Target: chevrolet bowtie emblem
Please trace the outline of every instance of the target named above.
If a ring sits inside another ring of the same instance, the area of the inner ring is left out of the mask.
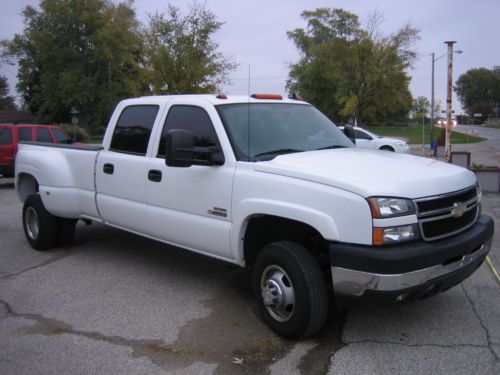
[[[454,203],[453,210],[452,208],[451,214],[456,218],[463,216],[463,215],[466,211],[467,207],[465,203]]]

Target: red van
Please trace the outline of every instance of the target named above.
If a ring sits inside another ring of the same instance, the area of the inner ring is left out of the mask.
[[[71,138],[59,128],[55,126],[49,125],[21,124],[0,124],[0,175],[7,177],[14,177],[14,166],[15,156],[17,152],[17,144],[21,141],[27,141],[57,143],[68,144],[72,143]]]

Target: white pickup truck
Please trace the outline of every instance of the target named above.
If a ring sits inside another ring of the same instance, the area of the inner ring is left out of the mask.
[[[27,240],[37,250],[69,245],[74,237],[76,220],[96,221],[244,267],[252,270],[252,286],[260,310],[269,326],[285,337],[298,338],[314,335],[325,324],[329,295],[333,295],[338,306],[373,303],[396,304],[428,297],[460,283],[479,267],[489,251],[493,230],[493,220],[481,212],[481,193],[474,174],[467,169],[431,159],[380,151],[357,149],[345,134],[352,136],[351,126],[342,132],[314,107],[305,102],[273,95],[258,94],[250,96],[192,95],[142,97],[120,102],[111,118],[101,147],[75,147],[64,145],[20,143],[15,166],[17,193],[24,204],[22,220]]]

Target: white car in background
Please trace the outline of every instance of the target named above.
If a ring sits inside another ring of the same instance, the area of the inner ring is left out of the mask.
[[[356,146],[362,148],[380,150],[396,152],[401,153],[409,153],[410,149],[409,145],[404,141],[396,138],[386,137],[379,136],[365,129],[357,127],[354,127],[356,142]],[[339,126],[340,130],[344,131],[344,126]]]

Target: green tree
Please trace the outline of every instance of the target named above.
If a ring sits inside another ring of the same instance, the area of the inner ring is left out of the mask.
[[[2,75],[0,75],[0,110],[15,110],[16,108],[14,97],[10,96],[9,93],[9,85],[6,77]]]
[[[302,16],[307,22],[307,27],[288,32],[289,37],[300,51],[301,55],[299,62],[291,66],[287,86],[289,91],[299,93],[326,113],[331,119],[344,121],[354,115],[363,122],[367,122],[405,116],[411,108],[412,102],[409,86],[410,78],[405,70],[411,66],[416,54],[411,48],[418,37],[418,30],[408,24],[395,33],[384,37],[376,30],[379,14],[375,15],[367,30],[362,28],[357,15],[340,9],[320,8],[312,11],[303,11]]]
[[[80,111],[80,123],[88,128],[105,124],[112,108],[118,100],[128,96],[140,94],[144,89],[140,82],[140,69],[142,44],[139,24],[132,6],[132,1],[117,3],[106,0],[41,0],[38,8],[28,6],[23,9],[24,31],[6,45],[6,55],[17,58],[19,65],[18,77],[19,81],[17,88],[29,110],[42,121],[53,122],[64,122],[70,119],[70,107],[77,107]]]
[[[499,111],[500,99],[500,67],[494,67],[492,70],[484,68],[472,69],[461,75],[457,80],[454,88],[457,95],[462,104],[463,109],[471,116],[475,113],[479,113],[488,114]]]
[[[429,100],[425,97],[424,96],[420,96],[412,100],[412,109],[416,114],[416,118],[421,118],[426,117],[429,112],[430,114],[430,104]]]
[[[196,2],[191,5],[189,14],[183,16],[178,8],[170,5],[167,14],[156,14],[149,17],[149,24],[145,32],[145,76],[151,90],[154,94],[205,93],[214,92],[220,88],[221,84],[226,83],[228,73],[236,68],[236,64],[229,58],[224,56],[218,49],[218,45],[213,39],[213,34],[220,29],[222,22],[217,21],[216,16],[202,5]]]

